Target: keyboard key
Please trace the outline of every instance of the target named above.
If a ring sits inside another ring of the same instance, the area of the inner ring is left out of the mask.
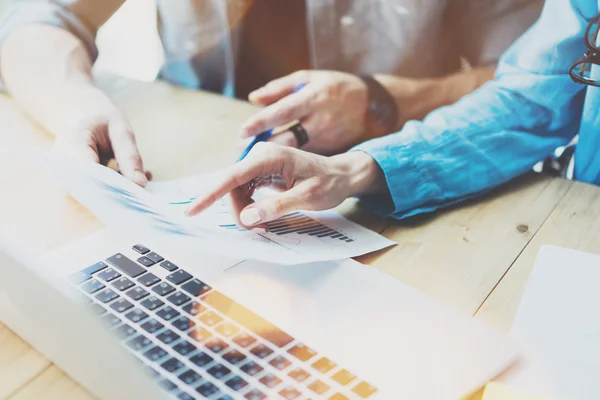
[[[180,361],[175,358],[170,358],[163,363],[162,362],[161,367],[167,371],[172,373],[184,367],[184,364]]]
[[[280,396],[287,400],[292,400],[296,399],[301,396],[301,392],[300,392],[296,389],[290,386],[288,386],[279,391]]]
[[[218,291],[213,290],[202,297],[202,300],[205,304],[226,315],[235,322],[251,330],[256,334],[278,347],[283,347],[294,341],[294,338],[287,334],[271,323],[248,309],[237,303]]]
[[[194,279],[190,281],[181,286],[182,289],[191,294],[191,295],[196,297],[201,295],[211,290],[211,287],[206,284],[198,279]]]
[[[330,397],[329,400],[351,400],[348,397],[340,393],[336,393]]]
[[[120,253],[118,253],[113,256],[107,259],[108,262],[119,269],[122,272],[129,276],[134,278],[146,272],[146,270],[142,267],[130,259]]]
[[[158,331],[164,327],[164,325],[155,319],[151,319],[142,324],[140,327],[149,333],[152,334]]]
[[[219,316],[219,315],[212,311],[208,311],[200,316],[198,319],[208,326],[212,326],[222,321],[222,317]]]
[[[283,370],[288,367],[291,363],[290,361],[285,358],[281,356],[276,356],[268,363],[279,370]]]
[[[326,384],[320,380],[316,380],[314,381],[308,385],[308,388],[318,395],[322,395],[330,389],[330,386]]]
[[[106,263],[100,262],[92,265],[70,276],[70,280],[76,284],[80,284],[91,278],[92,275],[108,267]]]
[[[273,351],[273,350],[263,344],[258,344],[250,350],[251,353],[257,357],[261,359],[263,359],[267,357],[274,352]]]
[[[136,330],[130,326],[126,324],[124,324],[115,329],[115,332],[120,339],[124,339],[131,336],[136,333]]]
[[[100,318],[101,322],[103,323],[110,328],[115,326],[121,323],[121,322],[120,318],[112,314],[108,314]]]
[[[168,271],[170,272],[174,271],[178,269],[178,266],[170,262],[165,260],[160,265]]]
[[[207,365],[213,361],[213,359],[211,356],[204,352],[199,352],[199,353],[191,357],[190,356],[190,361],[199,367],[203,367]]]
[[[217,364],[207,370],[208,373],[214,377],[218,379],[220,379],[224,377],[230,373],[231,371],[230,369],[221,364]]]
[[[166,379],[164,379],[160,381],[159,380],[158,385],[161,387],[170,392],[172,392],[178,389],[176,385],[172,382]]]
[[[169,344],[174,342],[180,338],[180,336],[176,333],[168,329],[157,335],[157,338],[161,341],[166,344]]]
[[[191,279],[192,279],[192,275],[185,271],[181,269],[167,276],[166,279],[176,285],[179,285]]]
[[[323,357],[312,364],[312,367],[324,374],[328,373],[331,370],[336,367],[336,363],[335,363],[327,358]]]
[[[226,361],[232,364],[237,364],[246,359],[246,355],[245,355],[237,350],[231,350],[221,356],[226,360]]]
[[[178,400],[194,400],[194,397],[185,392],[181,392],[177,397]]]
[[[308,372],[300,368],[296,368],[287,374],[290,376],[290,377],[298,382],[302,382],[304,381],[311,376]]]
[[[90,294],[92,294],[101,290],[105,288],[105,285],[100,282],[100,281],[93,279],[80,286],[86,292]]]
[[[257,389],[252,389],[254,390],[249,391],[244,397],[249,400],[262,400],[266,399],[267,396],[263,393]]]
[[[121,274],[112,268],[108,268],[98,274],[97,276],[101,279],[106,282],[109,282],[121,276]]]
[[[140,287],[136,287],[126,292],[126,295],[136,301],[141,299],[149,295],[149,292],[148,292]]]
[[[95,296],[99,301],[103,303],[107,303],[119,297],[119,295],[115,292],[110,289],[106,289]]]
[[[167,297],[168,301],[175,305],[179,306],[189,301],[190,297],[186,295],[181,292],[177,292]]]
[[[99,316],[100,316],[106,313],[106,309],[100,305],[96,303],[92,304],[91,304],[89,309],[94,315]]]
[[[186,356],[192,353],[196,350],[196,346],[184,340],[173,346],[173,349],[180,354],[184,356]]]
[[[80,292],[76,292],[77,294],[78,300],[82,303],[87,305],[92,303],[93,301],[92,299]]]
[[[235,376],[225,382],[225,384],[233,390],[238,391],[242,389],[248,385],[248,384],[245,380],[238,376]]]
[[[234,400],[231,396],[227,395],[224,395],[220,397],[216,400]]]
[[[196,390],[198,393],[205,397],[209,397],[218,392],[219,390],[216,386],[209,382],[205,382],[205,383],[199,386]]]
[[[149,317],[149,315],[140,309],[134,309],[124,316],[134,323],[138,323],[144,320]]]
[[[193,321],[184,316],[182,316],[176,319],[177,320],[172,321],[172,325],[179,330],[184,331],[186,331],[196,325],[197,324]]]
[[[158,378],[160,375],[158,371],[157,372],[154,368],[147,366],[143,369],[150,375],[151,378]]]
[[[124,277],[121,277],[113,282],[113,285],[117,290],[122,291],[126,290],[134,286],[136,284],[130,280]]]
[[[138,351],[143,349],[147,347],[153,343],[149,340],[149,339],[142,335],[138,335],[129,341],[127,343],[128,346],[133,349]]]
[[[137,244],[132,247],[136,252],[137,252],[143,255],[151,251],[149,249],[143,245]]]
[[[158,285],[154,286],[152,290],[156,293],[161,296],[164,296],[174,291],[176,289],[175,288],[168,284],[164,282],[163,282]]]
[[[143,355],[147,358],[152,361],[156,361],[168,355],[166,351],[156,345],[145,352],[144,353]]]
[[[269,373],[260,378],[259,382],[268,387],[268,388],[272,388],[278,385],[282,381],[278,377],[271,373]]]
[[[250,376],[254,376],[259,373],[263,371],[264,368],[258,364],[253,361],[250,361],[241,367],[240,369],[244,372]]]
[[[255,343],[256,339],[250,335],[244,332],[242,332],[233,338],[233,341],[238,345],[243,348],[245,348]]]
[[[139,278],[138,277],[138,282],[147,287],[149,287],[159,282],[161,280],[157,276],[151,273],[147,273]]]
[[[170,306],[166,306],[157,312],[156,314],[161,318],[168,321],[180,315],[180,313],[171,307]]]
[[[144,256],[137,258],[137,262],[145,266],[145,267],[149,267],[157,263],[154,262],[154,261]]]
[[[355,375],[344,369],[341,369],[341,370],[335,373],[331,378],[333,380],[337,382],[341,385],[346,385],[355,379],[356,377]]]
[[[195,301],[193,301],[183,306],[182,309],[189,314],[193,316],[195,316],[206,310],[206,307]]]
[[[215,353],[218,353],[222,351],[228,347],[229,345],[225,342],[219,338],[214,337],[203,344],[208,348],[208,349]]]
[[[362,381],[352,389],[352,393],[353,392],[358,395],[362,398],[367,398],[377,391],[377,389],[366,382]]]
[[[155,252],[151,252],[145,255],[145,256],[154,262],[154,263],[158,263],[164,260],[164,258],[156,253]]]
[[[205,329],[200,327],[197,327],[187,334],[191,337],[198,342],[201,342],[213,336],[212,335],[211,333]]]
[[[146,308],[150,310],[154,310],[160,307],[165,304],[162,300],[159,299],[155,296],[151,296],[140,303]]]
[[[185,383],[189,385],[191,385],[198,381],[202,379],[200,375],[194,371],[189,369],[178,375],[178,378]]]
[[[133,304],[126,300],[122,298],[112,303],[110,306],[112,309],[119,313],[122,313],[133,307]]]
[[[317,354],[316,351],[303,344],[300,343],[289,349],[288,352],[289,353],[301,361],[305,362]]]
[[[236,326],[233,324],[228,322],[224,322],[219,325],[215,330],[225,337],[229,337],[237,333],[240,329]]]

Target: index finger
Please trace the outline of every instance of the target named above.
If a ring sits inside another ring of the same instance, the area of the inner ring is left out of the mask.
[[[253,116],[249,118],[242,128],[242,136],[247,137],[256,135],[261,132],[280,126],[305,117],[311,112],[315,105],[313,101],[314,97],[314,91],[311,86],[307,86],[304,90],[294,93],[263,109]]]
[[[204,193],[199,195],[196,199],[185,212],[186,215],[193,216],[205,210],[228,193],[239,187],[246,185],[253,179],[264,174],[265,165],[271,164],[264,159],[255,159],[251,157],[247,158],[226,169],[223,174],[221,179],[209,190]]]

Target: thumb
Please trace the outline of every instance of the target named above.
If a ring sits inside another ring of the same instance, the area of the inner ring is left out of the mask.
[[[118,164],[121,174],[135,183],[143,187],[147,186],[148,179],[144,171],[142,159],[137,146],[134,134],[128,126],[117,126],[111,129],[110,134],[114,156]]]
[[[303,200],[306,197],[301,186],[297,186],[289,190],[258,201],[248,206],[241,211],[239,218],[242,224],[249,227],[254,226],[275,220],[291,212],[299,210],[309,210],[314,207]]]

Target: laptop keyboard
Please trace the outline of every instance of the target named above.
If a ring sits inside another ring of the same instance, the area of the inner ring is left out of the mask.
[[[138,256],[130,258],[123,254],[118,253],[71,276],[71,281],[79,287],[92,312],[117,335],[126,348],[145,364],[148,371],[157,381],[159,386],[178,399],[240,399],[257,400],[279,398],[292,400],[318,398],[336,400],[369,398],[378,390],[371,385],[281,330],[258,315],[237,303],[180,267],[145,246],[136,245],[132,248]]]

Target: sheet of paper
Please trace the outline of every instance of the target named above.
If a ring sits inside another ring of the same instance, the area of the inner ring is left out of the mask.
[[[211,178],[205,175],[182,181],[150,185],[150,191],[139,187],[112,170],[98,165],[69,159],[46,152],[39,152],[37,159],[44,167],[60,180],[67,191],[108,226],[117,231],[156,244],[200,252],[227,256],[236,259],[255,259],[281,264],[297,264],[323,260],[341,259],[360,255],[390,246],[393,242],[334,213],[293,213],[273,223],[269,233],[260,233],[246,230],[235,225],[223,204],[219,203],[199,216],[190,218],[183,215],[184,206],[178,204],[182,198],[189,198],[186,184],[193,184],[192,193],[198,193]]]
[[[552,246],[542,246],[522,299],[510,334],[522,347],[525,354],[524,360],[509,374],[502,381],[516,389],[552,398],[585,400],[600,399],[600,320],[599,316],[600,298],[600,256]]]

